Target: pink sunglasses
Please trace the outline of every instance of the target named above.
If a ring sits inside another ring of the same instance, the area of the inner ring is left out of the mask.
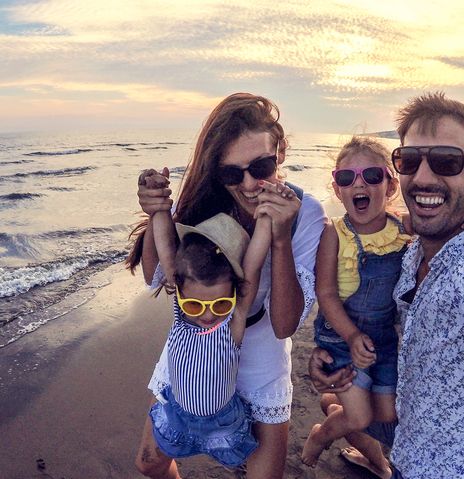
[[[381,184],[385,176],[392,177],[386,167],[378,166],[370,166],[372,167],[361,168],[339,169],[332,171],[332,175],[336,184],[340,187],[348,187],[355,183],[358,174],[367,185],[376,185]]]

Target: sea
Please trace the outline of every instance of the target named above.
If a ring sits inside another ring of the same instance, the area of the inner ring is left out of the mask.
[[[110,265],[123,262],[128,253],[128,236],[133,226],[139,221],[141,212],[137,200],[137,177],[143,169],[169,167],[172,190],[177,190],[193,149],[198,132],[187,130],[125,130],[125,131],[48,133],[40,132],[0,133],[0,349],[86,302],[112,279],[104,274]],[[288,181],[297,184],[323,202],[331,199],[331,172],[337,152],[348,137],[341,135],[297,132],[289,135],[290,144],[283,170]],[[398,143],[397,139],[384,139],[385,144],[393,149]]]

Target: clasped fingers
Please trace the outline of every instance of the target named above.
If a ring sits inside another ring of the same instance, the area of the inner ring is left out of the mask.
[[[290,200],[290,202],[295,201],[298,205],[300,202],[294,190],[283,183],[271,183],[262,179],[259,183],[259,185],[263,190],[259,196],[260,201],[268,201],[275,202],[279,204],[284,205]]]
[[[169,170],[166,166],[161,173],[153,169],[149,169],[143,170],[140,174],[138,178],[138,186],[146,186],[149,188],[161,188],[169,186]]]
[[[139,177],[139,184],[138,191],[139,203],[143,211],[147,214],[151,216],[159,211],[169,211],[172,207],[173,202],[170,196],[172,192],[170,188],[168,188],[169,182],[169,170],[164,167],[162,174],[152,169],[144,170]]]

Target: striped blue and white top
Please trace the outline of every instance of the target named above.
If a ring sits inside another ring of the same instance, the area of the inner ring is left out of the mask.
[[[207,329],[189,324],[184,320],[175,297],[174,300],[174,321],[168,337],[168,364],[172,390],[176,400],[185,411],[198,416],[206,416],[214,414],[225,406],[235,393],[240,351],[233,338],[230,327],[230,321],[232,314],[213,332],[206,334],[197,334],[207,331]]]

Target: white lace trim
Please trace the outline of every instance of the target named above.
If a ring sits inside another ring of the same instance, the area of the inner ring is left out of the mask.
[[[307,318],[314,304],[316,298],[315,293],[315,277],[314,273],[306,268],[301,264],[297,264],[296,267],[297,278],[298,280],[304,296],[304,308],[301,316],[299,322],[298,328],[300,328],[303,324]]]
[[[237,391],[239,395],[247,401],[250,405],[253,419],[257,421],[269,424],[274,424],[286,422],[290,419],[293,388],[290,384],[287,389],[279,392],[270,393]]]
[[[267,424],[278,424],[286,422],[290,420],[291,412],[291,404],[282,405],[278,406],[266,406],[250,403],[252,418],[256,421],[261,422]]]

